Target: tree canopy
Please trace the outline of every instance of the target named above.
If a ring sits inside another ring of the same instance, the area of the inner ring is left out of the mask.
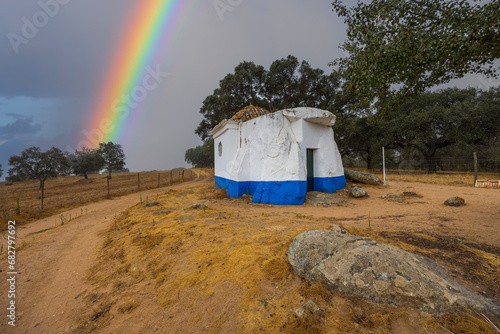
[[[185,161],[190,164],[197,168],[205,168],[214,166],[214,139],[207,139],[203,144],[196,147],[197,148],[192,148],[188,149],[185,153]]]
[[[80,151],[76,151],[72,154],[68,154],[69,163],[74,174],[83,175],[88,180],[88,173],[93,171],[97,171],[101,170],[104,166],[104,159],[100,154],[97,149],[92,149],[84,148]]]
[[[268,71],[264,67],[251,62],[245,61],[236,66],[234,73],[227,74],[219,83],[219,87],[215,89],[213,93],[204,100],[200,112],[204,117],[195,132],[204,140],[209,139],[209,132],[224,119],[229,119],[238,111],[250,104],[264,108],[270,111],[275,111],[287,108],[300,107],[315,107],[333,111],[341,83],[341,78],[336,72],[326,75],[323,70],[312,68],[307,61],[300,62],[295,56],[289,56],[272,62]]]
[[[97,151],[102,158],[104,162],[104,166],[109,173],[108,177],[111,178],[111,174],[112,170],[122,170],[125,166],[125,155],[122,148],[120,144],[116,144],[112,142],[106,143],[99,143],[99,147]]]
[[[500,57],[500,0],[492,0],[483,4],[462,0],[373,0],[369,2],[358,2],[352,7],[343,4],[348,1],[334,0],[332,4],[338,15],[343,18],[347,26],[347,41],[340,47],[349,55],[331,63],[349,78],[344,88],[346,94],[360,97],[360,103],[374,102],[374,107],[379,111],[386,111],[399,105],[405,100],[423,93],[429,88],[463,76],[470,72],[488,76],[498,77],[498,73],[492,62]]]
[[[376,160],[380,161],[380,153],[382,146],[392,151],[395,156],[388,155],[389,159],[393,158],[395,163],[405,160],[418,160],[423,159],[428,172],[433,173],[437,171],[439,152],[449,148],[448,154],[460,157],[471,156],[472,150],[482,152],[484,157],[490,159],[499,159],[500,119],[500,88],[482,91],[471,88],[463,90],[452,88],[439,91],[423,93],[420,97],[407,100],[398,108],[388,112],[387,116],[374,123],[368,122],[368,117],[341,117],[336,126],[341,129],[341,135],[337,134],[337,141],[342,155],[362,158],[370,170]]]
[[[13,166],[8,171],[10,180],[38,179],[40,182],[40,187],[43,188],[43,182],[49,177],[55,177],[61,175],[66,174],[68,170],[68,163],[64,154],[60,149],[53,147],[47,151],[43,152],[39,147],[32,147],[22,151],[20,156],[11,156],[9,159],[9,165]]]

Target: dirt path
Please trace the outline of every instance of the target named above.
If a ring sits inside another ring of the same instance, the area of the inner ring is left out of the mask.
[[[72,209],[62,214],[67,217],[78,217],[61,226],[61,219],[59,214],[21,227],[17,230],[16,241],[17,248],[16,269],[18,273],[16,280],[16,315],[15,328],[7,324],[6,316],[9,299],[7,295],[9,290],[6,279],[7,271],[7,260],[4,255],[0,264],[1,277],[0,284],[0,299],[2,314],[0,324],[0,333],[64,333],[68,332],[85,305],[79,296],[91,287],[85,280],[86,272],[96,258],[96,250],[101,241],[100,233],[115,216],[139,202],[140,195],[136,193],[121,197],[90,204],[78,209]],[[200,179],[168,187],[141,192],[143,201],[147,199],[151,200],[166,190],[180,188],[202,182]],[[3,249],[6,249],[6,239],[2,238]]]

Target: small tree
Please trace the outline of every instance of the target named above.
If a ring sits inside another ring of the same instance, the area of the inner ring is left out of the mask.
[[[40,182],[40,188],[42,188],[44,181],[49,177],[55,177],[65,173],[68,168],[68,162],[64,154],[60,149],[53,147],[49,150],[43,153],[39,147],[32,147],[23,151],[20,156],[11,156],[9,159],[9,163],[12,167],[8,172],[11,179],[23,180],[30,179],[38,179]]]
[[[20,156],[11,156],[9,159],[9,165],[14,166],[9,171],[9,178],[12,180],[38,179],[40,181],[41,197],[41,210],[43,210],[44,188],[44,182],[49,177],[54,177],[66,173],[69,167],[68,161],[64,153],[60,149],[53,147],[49,150],[45,152],[42,152],[39,147],[32,147],[23,151]]]
[[[100,143],[99,146],[98,152],[101,156],[104,162],[104,166],[107,170],[109,174],[108,176],[111,180],[111,174],[112,170],[122,170],[125,166],[125,155],[120,144],[116,144],[112,142],[106,143]]]
[[[69,155],[70,164],[72,170],[74,174],[83,175],[85,179],[88,179],[88,173],[92,171],[98,171],[104,167],[104,159],[99,153],[97,149],[92,149],[84,148],[80,151],[75,151],[75,153]]]
[[[185,161],[197,168],[214,167],[214,139],[210,139],[205,141],[203,145],[200,145],[195,148],[188,149],[185,153]]]
[[[2,177],[3,173],[2,165],[0,163],[0,177]]]

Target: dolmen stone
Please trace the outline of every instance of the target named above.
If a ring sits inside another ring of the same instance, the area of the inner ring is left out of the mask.
[[[346,169],[344,169],[344,174],[347,179],[361,183],[373,185],[382,185],[383,181],[377,176],[373,174],[362,172]]]
[[[352,235],[336,226],[329,230],[318,230],[303,232],[294,239],[289,248],[288,259],[295,272],[301,277],[314,282],[319,282],[332,293],[338,292],[345,297],[359,297],[374,303],[413,307],[435,315],[459,311],[469,311],[469,305],[480,311],[500,318],[500,303],[473,293],[453,280],[448,276],[445,268],[429,258],[369,239]]]

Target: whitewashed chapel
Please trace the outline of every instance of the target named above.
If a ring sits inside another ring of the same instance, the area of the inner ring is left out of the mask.
[[[264,109],[250,105],[237,113],[229,120],[222,121],[209,133],[214,137],[215,159],[215,186],[226,189],[229,196],[235,198],[247,194],[253,195],[253,202],[258,203],[290,205],[299,205],[304,203],[305,196],[308,191],[316,191],[332,193],[345,187],[346,183],[340,154],[334,139],[332,127],[335,123],[336,117],[330,112],[314,108],[299,108],[287,109],[271,113]]]

